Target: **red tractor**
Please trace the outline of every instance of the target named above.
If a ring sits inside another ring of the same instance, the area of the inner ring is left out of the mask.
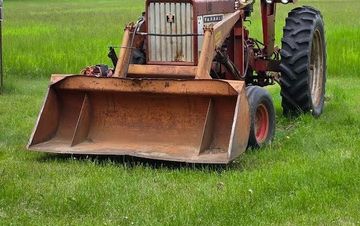
[[[138,21],[127,25],[118,56],[112,47],[109,55],[115,65],[113,70],[102,64],[87,68],[79,75],[53,75],[47,96],[29,145],[30,150],[60,153],[107,155],[126,155],[165,160],[201,163],[227,163],[233,160],[249,147],[260,147],[268,143],[273,139],[275,130],[275,112],[272,99],[267,90],[260,87],[280,83],[283,111],[286,116],[296,116],[302,113],[310,112],[317,117],[323,112],[326,76],[326,48],[323,19],[319,11],[314,8],[306,6],[293,9],[288,15],[284,29],[281,49],[275,47],[275,26],[276,6],[280,3],[293,3],[295,0],[260,0],[263,35],[262,41],[251,38],[245,24],[253,12],[254,0],[147,0],[145,4],[146,10]]]

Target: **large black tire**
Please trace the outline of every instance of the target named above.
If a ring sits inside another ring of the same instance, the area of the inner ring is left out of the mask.
[[[282,41],[281,60],[280,68],[281,72],[280,82],[281,88],[282,104],[284,115],[289,116],[297,116],[303,113],[311,112],[316,117],[322,114],[324,106],[325,87],[326,79],[326,47],[324,25],[322,17],[319,11],[311,7],[303,6],[292,10],[288,15],[284,29],[284,33]]]
[[[267,90],[257,86],[250,86],[246,88],[246,91],[250,109],[251,123],[250,132],[248,146],[250,148],[259,148],[269,143],[273,140],[275,133],[275,111],[271,95],[269,94]]]

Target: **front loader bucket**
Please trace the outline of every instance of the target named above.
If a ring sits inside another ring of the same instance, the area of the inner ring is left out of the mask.
[[[247,145],[250,127],[250,122],[248,104],[245,92],[245,83],[239,81],[229,82],[218,80],[186,80],[102,78],[79,76],[53,77],[46,98],[28,146],[29,150],[57,153],[98,155],[126,155],[154,159],[196,163],[210,163],[219,164],[228,163],[245,151]]]

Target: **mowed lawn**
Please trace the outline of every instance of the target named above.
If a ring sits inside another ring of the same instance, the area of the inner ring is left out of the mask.
[[[315,6],[322,10],[326,24],[328,51],[328,76],[325,112],[321,118],[315,119],[308,115],[292,120],[284,118],[281,113],[279,89],[276,85],[270,89],[273,94],[277,112],[277,127],[275,141],[269,146],[260,150],[247,152],[229,166],[213,166],[174,164],[126,158],[104,157],[83,158],[43,154],[26,151],[25,147],[32,130],[44,96],[51,73],[78,73],[85,65],[111,62],[106,58],[108,45],[119,45],[126,21],[136,20],[144,9],[142,0],[65,0],[29,0],[25,1],[7,0],[5,4],[5,16],[4,35],[5,87],[0,99],[0,225],[224,225],[299,225],[360,225],[360,36],[360,1],[330,0],[303,0],[298,3]],[[281,31],[287,11],[295,6],[290,4],[285,6],[279,5],[277,42],[280,43]],[[255,36],[261,37],[257,7],[250,29]]]

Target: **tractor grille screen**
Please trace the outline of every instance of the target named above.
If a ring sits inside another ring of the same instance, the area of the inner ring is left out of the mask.
[[[176,35],[193,34],[193,6],[189,3],[150,3],[148,10],[148,31],[150,34],[165,35]],[[194,36],[173,37],[149,35],[148,41],[149,49],[149,61],[156,62],[194,62],[193,49],[194,51]]]

